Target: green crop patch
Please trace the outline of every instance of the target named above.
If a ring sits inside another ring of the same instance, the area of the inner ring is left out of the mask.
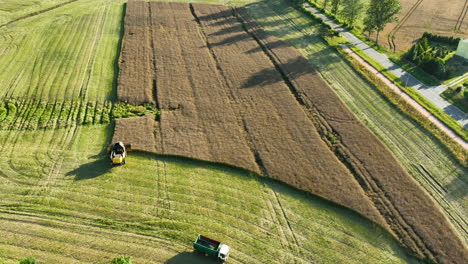
[[[0,103],[0,130],[26,130],[49,129],[69,127],[75,125],[106,124],[110,122],[111,110],[112,102],[106,102],[106,108],[102,103],[94,102],[73,101],[57,102],[51,102],[36,100],[18,100],[10,100]]]
[[[160,111],[152,105],[151,104],[135,105],[130,104],[121,102],[114,104],[114,106],[112,112],[112,117],[115,118],[125,118],[129,117],[142,116],[148,114],[152,114],[156,117],[158,117],[160,113]]]

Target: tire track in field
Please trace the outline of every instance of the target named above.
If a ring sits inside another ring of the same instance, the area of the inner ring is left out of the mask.
[[[395,35],[401,28],[403,25],[424,0],[417,0],[417,1],[410,9],[400,21],[392,30],[387,36],[388,43],[390,47],[394,52],[396,49],[396,45],[394,41]]]
[[[460,15],[458,16],[456,24],[454,28],[456,31],[460,32],[462,24],[463,24],[465,17],[468,11],[468,0],[465,0],[465,2],[464,6],[461,11]]]
[[[61,7],[77,1],[79,0],[69,0],[69,1],[52,6],[48,8],[30,13],[14,19],[7,22],[3,24],[0,24],[0,28],[4,27],[19,21],[32,17],[48,12]]]
[[[457,209],[452,206],[446,197],[449,192],[442,184],[437,181],[429,171],[425,168],[423,164],[420,163],[412,166],[423,176],[422,178],[426,184],[430,185],[430,189],[435,191],[440,197],[434,197],[442,206],[447,215],[456,226],[456,230],[459,232],[461,237],[465,238],[468,233],[468,228],[467,230],[468,223],[466,219],[460,216]]]
[[[295,260],[294,263],[297,263],[297,256],[300,256],[300,250],[301,248],[298,242],[298,240],[289,220],[282,204],[278,195],[275,190],[265,184],[264,185],[265,189],[269,191],[270,194],[267,200],[267,204],[270,209],[272,219],[280,231],[280,235],[281,243],[288,248],[293,254]]]
[[[32,193],[32,195],[39,196],[45,193],[50,191],[51,187],[57,183],[59,178],[61,175],[61,170],[63,163],[65,159],[64,155],[65,151],[71,150],[71,146],[75,141],[79,127],[79,124],[73,124],[63,135],[59,142],[52,151],[52,153],[59,153],[57,158],[53,162],[46,177],[39,181],[38,186]],[[54,131],[54,135],[60,130],[56,128]]]

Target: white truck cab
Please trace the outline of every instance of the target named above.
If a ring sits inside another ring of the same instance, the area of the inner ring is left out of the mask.
[[[226,261],[228,259],[229,255],[230,247],[228,245],[222,244],[221,243],[218,255],[218,258],[222,260],[222,261]]]

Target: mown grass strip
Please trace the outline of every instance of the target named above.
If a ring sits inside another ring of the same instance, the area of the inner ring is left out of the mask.
[[[125,167],[110,168],[106,154],[97,155],[108,140],[109,129],[105,126],[81,126],[74,139],[78,144],[64,144],[70,129],[45,130],[40,132],[44,139],[37,137],[37,131],[25,131],[14,146],[8,145],[7,152],[13,149],[25,153],[20,156],[15,154],[0,157],[0,165],[8,164],[8,160],[14,158],[14,165],[28,163],[20,168],[21,175],[35,174],[40,166],[46,168],[38,177],[47,178],[50,170],[54,170],[56,160],[64,159],[52,192],[35,193],[38,184],[24,185],[12,184],[1,180],[0,211],[2,215],[0,233],[4,239],[0,246],[0,251],[7,252],[0,259],[17,256],[7,249],[22,247],[22,254],[31,254],[43,263],[51,263],[59,251],[63,258],[76,258],[78,262],[100,263],[110,254],[115,254],[132,247],[131,255],[136,259],[142,259],[150,252],[153,261],[157,257],[163,263],[181,251],[190,250],[191,241],[199,232],[226,242],[233,248],[231,263],[304,263],[327,262],[383,264],[388,263],[418,263],[386,233],[361,216],[349,210],[277,182],[259,177],[248,172],[220,165],[173,157],[157,157],[151,154],[132,152]],[[63,154],[51,156],[49,164],[36,164],[32,162],[37,152],[45,154],[49,152]],[[17,175],[8,170],[8,177],[20,177],[29,183],[36,183],[38,178]],[[175,252],[161,258],[160,250],[170,250]],[[0,131],[0,141],[8,137],[9,131]],[[35,221],[20,221],[27,218]]]

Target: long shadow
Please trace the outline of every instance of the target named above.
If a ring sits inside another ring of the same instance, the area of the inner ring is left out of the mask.
[[[164,264],[218,264],[223,263],[212,257],[204,256],[202,254],[198,253],[195,251],[191,252],[182,252],[176,255],[164,262]]]
[[[457,177],[454,177],[451,182],[445,185],[444,188],[448,190],[448,196],[452,199],[453,199],[457,200],[462,199],[468,196],[468,192],[466,188],[467,185],[468,187],[468,169],[463,168],[458,174]]]
[[[278,71],[275,67],[270,67],[272,68],[264,69],[254,74],[243,84],[242,88],[254,88],[260,86],[267,86],[279,82],[285,81],[284,78]],[[312,67],[304,67],[304,65],[308,65],[308,63],[304,57],[297,57],[281,65],[281,69],[287,69],[289,75],[285,78],[293,79],[297,78],[305,74],[312,74],[314,75],[318,73],[315,70],[314,72]]]
[[[92,179],[100,176],[110,171],[111,167],[109,160],[107,157],[103,157],[100,159],[96,160],[89,163],[84,164],[77,168],[67,173],[66,176],[74,176],[76,181],[77,180],[81,180]]]

